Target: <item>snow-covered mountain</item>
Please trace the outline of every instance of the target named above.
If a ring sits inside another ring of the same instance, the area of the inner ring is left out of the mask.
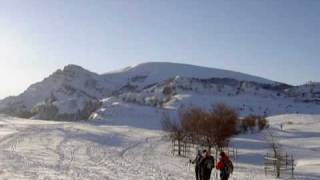
[[[5,113],[11,114],[24,117],[31,117],[48,119],[52,118],[56,119],[81,118],[81,114],[84,118],[88,116],[85,111],[90,111],[87,113],[91,113],[99,103],[99,99],[103,97],[112,94],[110,92],[103,82],[100,75],[88,71],[78,66],[72,65],[68,65],[62,70],[58,70],[42,81],[32,85],[24,92],[18,96],[14,97],[9,97],[1,101],[0,106],[1,111]]]
[[[193,105],[200,106],[206,108],[216,103],[226,103],[237,109],[240,114],[254,114],[269,115],[287,113],[320,113],[320,85],[316,83],[310,83],[300,86],[293,86],[246,74],[230,71],[183,64],[169,63],[154,63],[141,64],[118,71],[102,74],[94,73],[75,65],[69,65],[57,71],[42,81],[32,85],[24,92],[18,96],[5,98],[0,103],[0,112],[16,116],[39,119],[62,119],[66,120],[91,119],[104,119],[116,124],[146,124],[140,117],[159,117],[163,111],[174,111],[178,108]],[[159,126],[158,118],[151,118],[155,122],[149,122],[149,126]],[[128,116],[132,122],[127,122]]]

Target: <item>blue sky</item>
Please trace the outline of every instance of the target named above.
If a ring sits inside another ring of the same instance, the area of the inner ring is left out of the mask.
[[[101,73],[148,61],[167,61],[199,65],[238,71],[292,84],[301,84],[309,80],[320,81],[318,70],[320,66],[320,1],[316,0],[223,0],[219,1],[207,0],[105,0],[0,0],[0,98],[22,92],[31,83],[41,80],[57,69],[67,64],[78,64],[90,70]]]

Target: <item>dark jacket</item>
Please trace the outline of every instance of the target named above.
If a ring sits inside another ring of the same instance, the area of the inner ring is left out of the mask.
[[[195,168],[196,180],[201,180],[200,173],[200,163],[202,159],[202,157],[200,153],[198,153],[196,157],[193,161],[191,161],[194,165],[195,163]]]
[[[214,160],[213,156],[209,156],[211,155],[207,156],[201,159],[199,166],[200,168],[200,178],[201,176],[200,180],[209,180],[211,175],[212,170],[214,167]]]

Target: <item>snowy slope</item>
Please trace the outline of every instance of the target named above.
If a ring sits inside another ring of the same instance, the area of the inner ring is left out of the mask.
[[[220,78],[227,78],[239,80],[250,81],[266,84],[272,84],[276,82],[262,78],[246,74],[232,71],[213,68],[204,67],[192,65],[174,63],[154,62],[150,63],[143,63],[132,67],[126,68],[121,71],[111,73],[107,73],[104,75],[107,79],[112,78],[116,82],[124,82],[129,79],[134,83],[141,84],[145,86],[155,83],[160,82],[167,79],[178,76],[186,77],[203,78],[209,78],[213,77]]]
[[[252,114],[266,116],[281,114],[296,113],[320,114],[320,105],[315,102],[305,102],[300,100],[301,96],[298,95],[294,96],[287,91],[292,87],[285,85],[266,85],[253,82],[239,81],[233,79],[219,78],[202,79],[182,77],[179,76],[172,79],[163,81],[152,86],[138,91],[132,91],[121,93],[120,95],[102,100],[102,107],[92,114],[89,118],[94,119],[105,120],[113,124],[126,124],[135,125],[141,128],[141,122],[140,118],[145,116],[150,117],[154,116],[158,118],[149,118],[144,127],[155,129],[160,127],[160,120],[164,112],[174,113],[177,109],[192,106],[197,106],[206,109],[211,108],[213,104],[223,103],[228,104],[238,111],[241,116],[244,116]],[[126,121],[130,118],[130,122]]]
[[[283,150],[293,154],[296,164],[295,170],[297,175],[296,176],[297,179],[320,179],[320,131],[319,133],[320,125],[320,115],[306,115],[308,114],[300,115],[293,114],[289,115],[284,115],[276,116],[268,118],[270,122],[273,129],[272,131],[274,135],[278,138]],[[283,124],[283,131],[280,130],[280,124]]]
[[[98,121],[92,122],[65,122],[34,120],[23,119],[0,115],[0,179],[18,180],[23,179],[37,180],[44,179],[56,179],[67,180],[71,179],[92,180],[106,179],[113,180],[123,179],[130,180],[194,180],[194,166],[188,163],[189,159],[195,157],[191,153],[189,158],[180,158],[172,155],[170,151],[172,143],[164,137],[165,133],[157,130],[149,130],[127,126],[110,126]],[[288,152],[293,154],[297,161],[296,173],[295,178],[301,180],[314,180],[319,179],[320,157],[320,136],[318,132],[320,125],[319,116],[303,115],[287,115],[285,116],[276,116],[269,119],[271,123],[271,130],[281,139],[281,143]],[[232,145],[238,149],[238,160],[234,162],[236,170],[229,180],[273,180],[272,174],[265,177],[263,167],[263,155],[270,150],[265,138],[266,131],[261,133],[240,135],[232,138]],[[280,132],[279,123],[288,122],[293,122],[285,126],[285,132]],[[289,175],[283,175],[281,179],[290,179]],[[213,171],[213,176],[218,172]]]
[[[295,87],[289,90],[288,93],[292,96],[294,96],[299,97],[299,100],[305,102],[320,102],[320,83],[312,82],[310,82],[303,85]]]
[[[89,71],[79,66],[69,65],[57,71],[42,81],[32,85],[24,92],[18,96],[6,98],[0,102],[0,112],[20,117],[39,119],[72,120],[89,119],[101,119],[111,121],[116,124],[122,124],[126,123],[140,125],[139,116],[146,115],[160,117],[163,111],[174,111],[181,107],[193,105],[204,107],[208,107],[216,103],[225,103],[231,105],[243,115],[250,114],[273,115],[287,113],[320,113],[319,88],[317,84],[308,84],[296,87],[258,77],[231,71],[174,63],[160,63],[154,62],[141,64],[118,71],[100,75]],[[159,127],[159,122],[150,122],[149,127]],[[126,122],[128,116],[136,117],[134,122]],[[116,116],[113,112],[128,112],[128,114],[120,113]]]

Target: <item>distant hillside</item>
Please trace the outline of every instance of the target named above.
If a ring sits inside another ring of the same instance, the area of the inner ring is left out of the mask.
[[[226,103],[238,110],[240,114],[254,114],[269,115],[287,113],[320,113],[320,84],[314,83],[298,86],[293,86],[246,74],[225,70],[182,64],[170,63],[143,63],[123,70],[102,74],[97,74],[75,65],[69,65],[57,71],[42,81],[32,85],[24,92],[18,96],[6,98],[0,102],[0,112],[21,117],[40,119],[71,120],[88,119],[104,119],[114,123],[129,124],[141,121],[141,117],[147,116],[154,117],[160,117],[163,111],[174,112],[177,108],[194,105],[206,108],[216,103]],[[149,123],[155,126],[159,124],[158,120]],[[135,119],[128,123],[128,118]]]

